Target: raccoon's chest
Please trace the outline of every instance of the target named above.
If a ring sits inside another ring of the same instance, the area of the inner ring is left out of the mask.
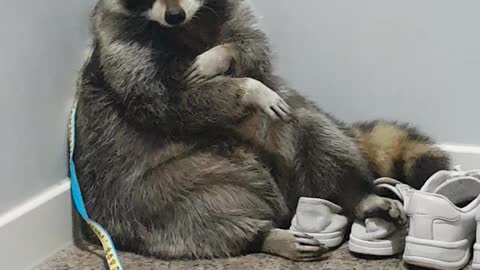
[[[218,22],[216,18],[205,18],[193,21],[187,25],[180,28],[167,29],[163,29],[159,35],[156,35],[156,41],[153,42],[162,47],[166,47],[169,51],[173,52],[178,56],[182,56],[185,58],[194,58],[200,54],[219,44],[221,39],[220,36],[222,28],[222,23]]]
[[[188,50],[197,55],[202,53],[217,45],[218,45],[220,37],[220,29],[215,26],[211,26],[207,28],[201,28],[201,26],[192,26],[192,29],[186,32],[182,38],[182,42],[186,50]],[[194,29],[198,27],[200,29]]]

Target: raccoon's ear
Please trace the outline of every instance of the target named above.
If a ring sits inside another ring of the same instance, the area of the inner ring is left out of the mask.
[[[156,0],[118,0],[121,2],[125,9],[126,9],[133,12],[143,12],[148,10],[151,9]]]

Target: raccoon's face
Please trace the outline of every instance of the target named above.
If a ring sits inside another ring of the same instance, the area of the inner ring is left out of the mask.
[[[194,16],[200,8],[204,5],[207,0],[119,0],[127,11],[143,14],[145,16],[149,19],[157,22],[166,27],[173,27],[188,23]]]

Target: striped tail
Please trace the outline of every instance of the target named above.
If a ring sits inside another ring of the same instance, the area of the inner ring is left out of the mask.
[[[427,179],[436,172],[440,170],[449,170],[451,166],[448,154],[436,146],[431,138],[422,134],[417,130],[405,124],[400,124],[396,122],[377,121],[358,123],[354,124],[352,129],[364,158],[368,161],[370,169],[376,177],[391,177],[399,180],[417,189],[421,188]]]

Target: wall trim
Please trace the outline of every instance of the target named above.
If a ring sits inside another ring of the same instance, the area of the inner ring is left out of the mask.
[[[59,183],[34,197],[20,205],[15,207],[4,214],[0,216],[0,228],[5,226],[23,216],[27,214],[31,211],[42,205],[65,192],[70,190],[70,181],[65,179]]]
[[[56,184],[21,204],[4,213],[0,213],[0,260],[2,269],[17,270],[24,270],[32,268],[68,245],[72,243],[72,224],[70,186],[70,179],[64,179]]]
[[[440,148],[447,152],[451,155],[453,165],[460,165],[462,169],[466,170],[475,169],[480,169],[480,146],[471,145],[449,144],[442,144],[437,146],[441,147]]]
[[[17,270],[23,270],[30,269],[63,248],[72,243],[72,229],[70,185],[70,180],[66,178],[23,203],[0,215],[0,262],[2,262],[2,269]],[[443,144],[438,146],[451,154],[454,165],[461,165],[463,169],[471,169],[480,168],[480,146],[449,144]]]

